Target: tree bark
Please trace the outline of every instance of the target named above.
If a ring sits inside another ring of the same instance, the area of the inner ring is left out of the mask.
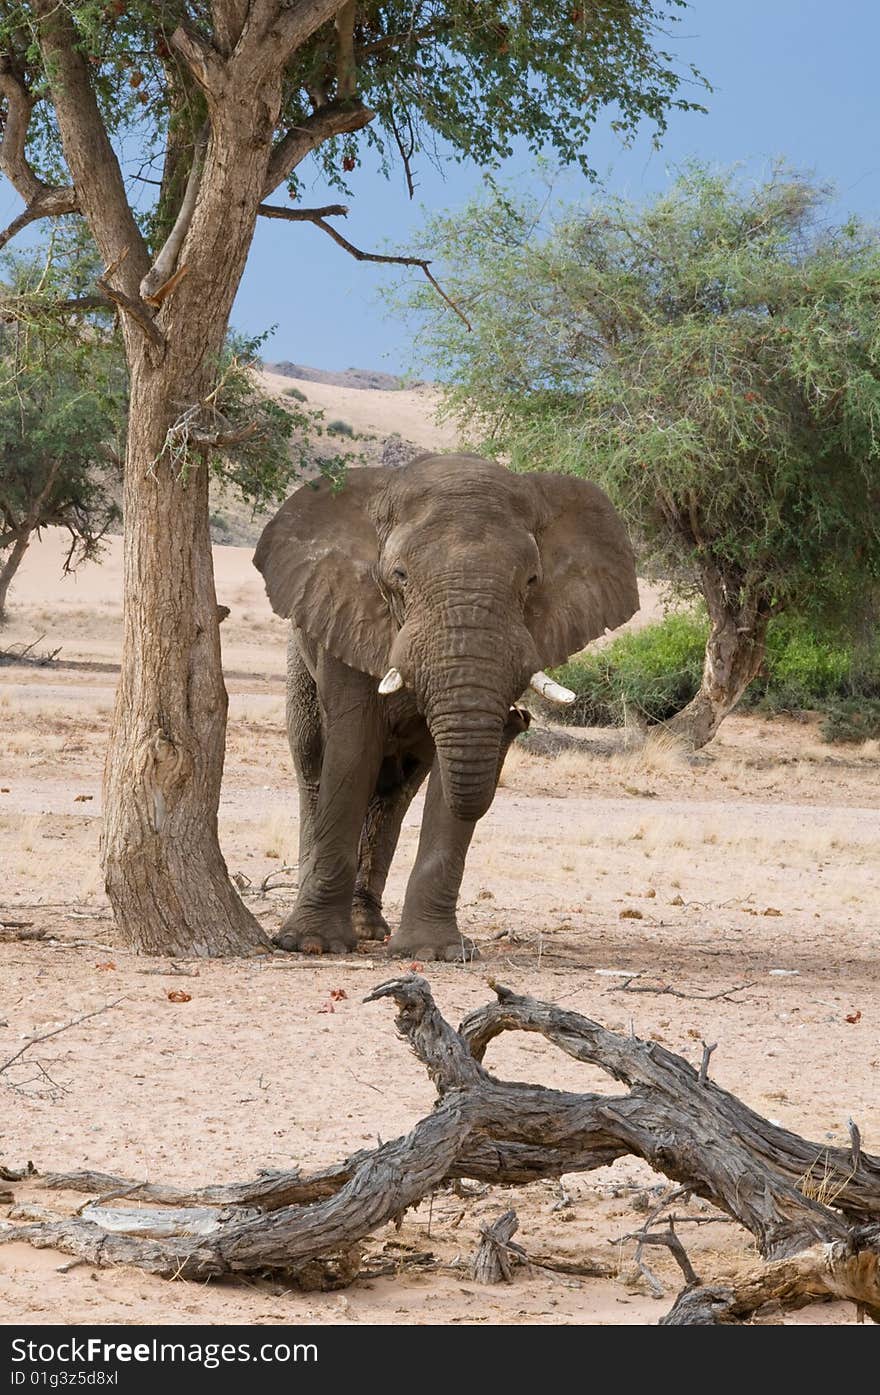
[[[119,926],[128,943],[142,952],[178,956],[226,956],[265,952],[269,942],[231,883],[218,841],[217,819],[225,744],[227,697],[223,679],[208,516],[208,483],[205,453],[187,441],[186,413],[198,434],[200,405],[214,385],[228,319],[250,246],[269,157],[274,118],[264,107],[281,96],[267,83],[259,93],[230,93],[221,115],[216,112],[196,205],[177,264],[188,271],[166,300],[156,321],[166,341],[159,351],[131,323],[127,327],[131,381],[130,425],[125,474],[124,634],[122,671],[106,768],[103,858],[106,888]],[[253,132],[264,133],[261,147]]]
[[[358,1275],[361,1241],[446,1182],[467,1177],[508,1185],[601,1167],[626,1154],[638,1155],[688,1191],[708,1200],[751,1232],[764,1262],[735,1282],[696,1283],[690,1266],[687,1286],[664,1321],[669,1325],[741,1322],[770,1302],[793,1308],[821,1297],[848,1298],[880,1323],[880,1159],[864,1153],[857,1137],[850,1151],[810,1142],[761,1117],[682,1058],[655,1043],[613,1033],[590,1019],[494,986],[498,1002],[471,1013],[456,1033],[440,1015],[425,980],[412,974],[377,987],[365,1001],[389,997],[397,1003],[397,1027],[431,1075],[440,1096],[433,1110],[406,1135],[308,1177],[297,1171],[262,1175],[253,1182],[187,1190],[87,1172],[47,1176],[49,1187],[98,1193],[98,1199],[72,1217],[38,1213],[36,1225],[0,1227],[0,1241],[23,1240],[82,1256],[95,1265],[131,1264],[162,1277],[201,1279],[271,1270],[304,1287],[337,1287]],[[496,1079],[480,1064],[490,1040],[508,1029],[538,1033],[576,1059],[600,1067],[627,1088],[615,1094],[580,1094]],[[158,1212],[107,1205],[122,1198],[164,1205]],[[635,1239],[657,1243],[648,1226],[660,1223],[658,1210]],[[510,1218],[501,1242],[509,1246]]]
[[[700,688],[690,703],[666,724],[668,730],[681,737],[690,748],[699,749],[712,740],[724,718],[730,713],[760,669],[765,653],[767,627],[770,616],[770,606],[760,593],[745,592],[712,568],[702,567],[701,584],[709,615],[710,627]]]
[[[29,545],[31,532],[29,528],[19,533],[12,544],[9,552],[0,566],[0,625],[7,620],[7,599],[9,588],[23,560]]]

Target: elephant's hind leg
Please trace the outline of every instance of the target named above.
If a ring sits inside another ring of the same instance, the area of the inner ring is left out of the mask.
[[[410,803],[430,770],[430,761],[413,757],[405,758],[401,767],[391,768],[391,761],[382,771],[365,818],[358,849],[358,867],[352,907],[352,921],[359,940],[382,941],[391,931],[382,913],[382,898],[387,877],[399,838],[402,822]]]
[[[286,721],[289,745],[297,779],[299,796],[299,869],[307,865],[313,842],[324,746],[324,736],[316,683],[305,662],[293,630],[288,641]]]

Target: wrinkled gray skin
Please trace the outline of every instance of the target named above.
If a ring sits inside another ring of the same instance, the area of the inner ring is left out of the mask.
[[[529,715],[513,705],[537,670],[561,663],[601,633],[626,621],[638,607],[634,560],[623,526],[603,492],[583,480],[550,474],[518,475],[476,456],[424,456],[403,470],[353,469],[336,492],[325,481],[298,489],[263,532],[255,556],[275,612],[292,620],[288,667],[288,733],[300,791],[300,886],[297,904],[276,939],[280,947],[315,953],[348,953],[360,939],[382,939],[389,932],[381,910],[384,887],[406,809],[424,779],[429,776],[419,847],[391,951],[415,959],[459,959],[468,949],[456,924],[456,905],[464,864],[476,822],[490,807],[509,743],[528,725]],[[394,666],[402,673],[404,689],[380,696],[377,682]]]

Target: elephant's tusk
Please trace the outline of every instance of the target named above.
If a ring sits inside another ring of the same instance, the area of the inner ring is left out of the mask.
[[[542,696],[550,701],[563,705],[573,703],[576,699],[576,693],[564,687],[557,683],[542,671],[538,671],[530,678],[530,687]]]
[[[382,679],[378,686],[378,692],[382,695],[388,695],[401,689],[404,685],[404,681],[398,669],[392,667]]]

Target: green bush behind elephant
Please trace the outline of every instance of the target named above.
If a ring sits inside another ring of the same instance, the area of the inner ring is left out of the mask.
[[[530,719],[514,702],[530,684],[559,701],[570,697],[542,673],[631,616],[638,607],[634,556],[620,519],[601,489],[573,476],[512,473],[497,463],[466,455],[423,456],[404,469],[351,469],[340,487],[325,480],[299,488],[266,527],[254,555],[274,610],[292,621],[288,663],[287,729],[300,792],[300,882],[297,904],[276,939],[282,947],[314,953],[350,951],[360,939],[383,939],[389,928],[382,914],[382,894],[406,809],[425,777],[428,783],[418,851],[391,951],[413,958],[457,959],[471,950],[456,926],[456,905],[466,856],[476,822],[490,807],[508,746]]]

